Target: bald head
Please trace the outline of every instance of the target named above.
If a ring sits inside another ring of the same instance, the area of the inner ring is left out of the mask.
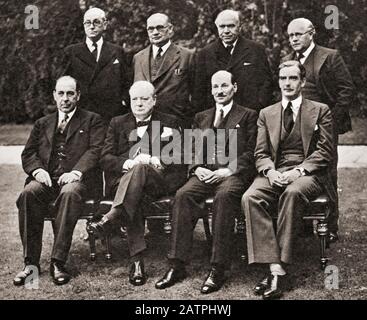
[[[94,42],[96,42],[102,37],[103,31],[105,31],[107,27],[106,16],[105,12],[101,9],[97,8],[92,8],[88,10],[87,10],[84,16],[83,22],[85,33],[88,38]]]
[[[225,10],[220,12],[217,17],[215,21],[217,28],[219,37],[226,45],[230,45],[234,43],[237,39],[240,32],[240,23],[239,12],[232,10]]]
[[[228,10],[224,10],[219,13],[215,21],[215,24],[218,25],[218,21],[219,21],[223,19],[229,19],[229,18],[234,20],[235,21],[239,24],[240,22],[240,16],[238,11],[227,9]]]
[[[315,35],[315,30],[313,25],[311,21],[305,18],[298,18],[291,21],[288,26],[287,30],[290,44],[295,52],[303,53],[310,46],[313,41],[314,33]]]
[[[154,13],[156,14],[152,14],[149,18],[148,16],[147,23],[148,25],[149,21],[154,20],[158,20],[166,24],[167,24],[171,23],[170,19],[166,14],[160,13]]]
[[[84,15],[84,22],[86,19],[90,19],[91,17],[95,18],[104,19],[106,18],[106,14],[105,13],[102,9],[98,8],[95,7],[87,10]]]
[[[212,94],[216,103],[224,106],[228,104],[232,101],[233,97],[237,90],[237,85],[234,81],[233,76],[230,72],[224,70],[220,70],[213,74],[212,79],[211,77]]]

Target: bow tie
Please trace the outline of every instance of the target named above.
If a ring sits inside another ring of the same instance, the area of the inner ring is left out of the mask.
[[[137,127],[148,126],[150,122],[149,120],[145,121],[138,121],[137,123]]]

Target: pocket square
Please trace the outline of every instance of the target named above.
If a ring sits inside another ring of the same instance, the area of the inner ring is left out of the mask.
[[[114,64],[118,64],[119,62],[118,58],[117,60],[116,58],[113,63]]]
[[[252,63],[248,62],[244,62],[243,65],[246,66],[252,65]]]
[[[168,137],[173,135],[173,131],[172,128],[167,127],[163,127],[163,131],[161,135],[161,139],[162,138]]]
[[[316,123],[314,130],[315,131],[317,131],[319,128],[317,124]]]
[[[236,128],[240,128],[240,125],[238,124],[234,127]]]
[[[83,132],[84,134],[84,130],[83,130],[78,131],[82,134]]]
[[[177,75],[181,75],[182,73],[182,69],[180,68],[178,68],[174,70],[175,74]]]

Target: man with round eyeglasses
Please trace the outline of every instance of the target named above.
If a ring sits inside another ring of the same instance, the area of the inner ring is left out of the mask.
[[[126,113],[128,110],[128,90],[130,83],[130,76],[125,54],[122,48],[104,40],[103,34],[106,29],[108,24],[105,12],[98,8],[91,8],[84,13],[83,24],[86,37],[84,42],[68,46],[65,51],[63,74],[68,74],[74,77],[80,82],[81,88],[81,99],[80,103],[81,107],[100,114],[107,123],[112,117]]]

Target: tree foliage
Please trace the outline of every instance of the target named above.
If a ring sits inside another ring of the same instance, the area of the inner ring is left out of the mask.
[[[123,46],[130,57],[148,44],[145,26],[147,17],[156,12],[163,12],[169,15],[175,27],[174,40],[184,46],[195,49],[201,48],[216,38],[214,19],[218,12],[227,8],[240,10],[243,24],[242,29],[244,35],[265,45],[274,72],[281,56],[289,51],[288,40],[286,36],[286,26],[291,19],[303,16],[310,19],[316,26],[318,43],[340,50],[350,69],[359,91],[359,97],[362,103],[361,112],[365,114],[367,90],[363,85],[367,79],[367,46],[365,18],[367,11],[367,0],[324,0],[320,1],[286,0],[112,0],[59,0],[55,1],[33,0],[33,4],[39,8],[39,29],[26,30],[24,23],[26,16],[24,9],[29,2],[18,0],[9,1],[1,0],[0,45],[0,65],[2,72],[0,78],[0,122],[23,122],[36,119],[49,111],[47,106],[53,103],[51,93],[55,77],[59,74],[63,47],[83,40],[84,34],[82,23],[83,14],[90,6],[98,6],[107,12],[109,24],[105,37],[109,40]],[[325,25],[325,7],[331,3],[339,8],[339,30],[326,30]]]

